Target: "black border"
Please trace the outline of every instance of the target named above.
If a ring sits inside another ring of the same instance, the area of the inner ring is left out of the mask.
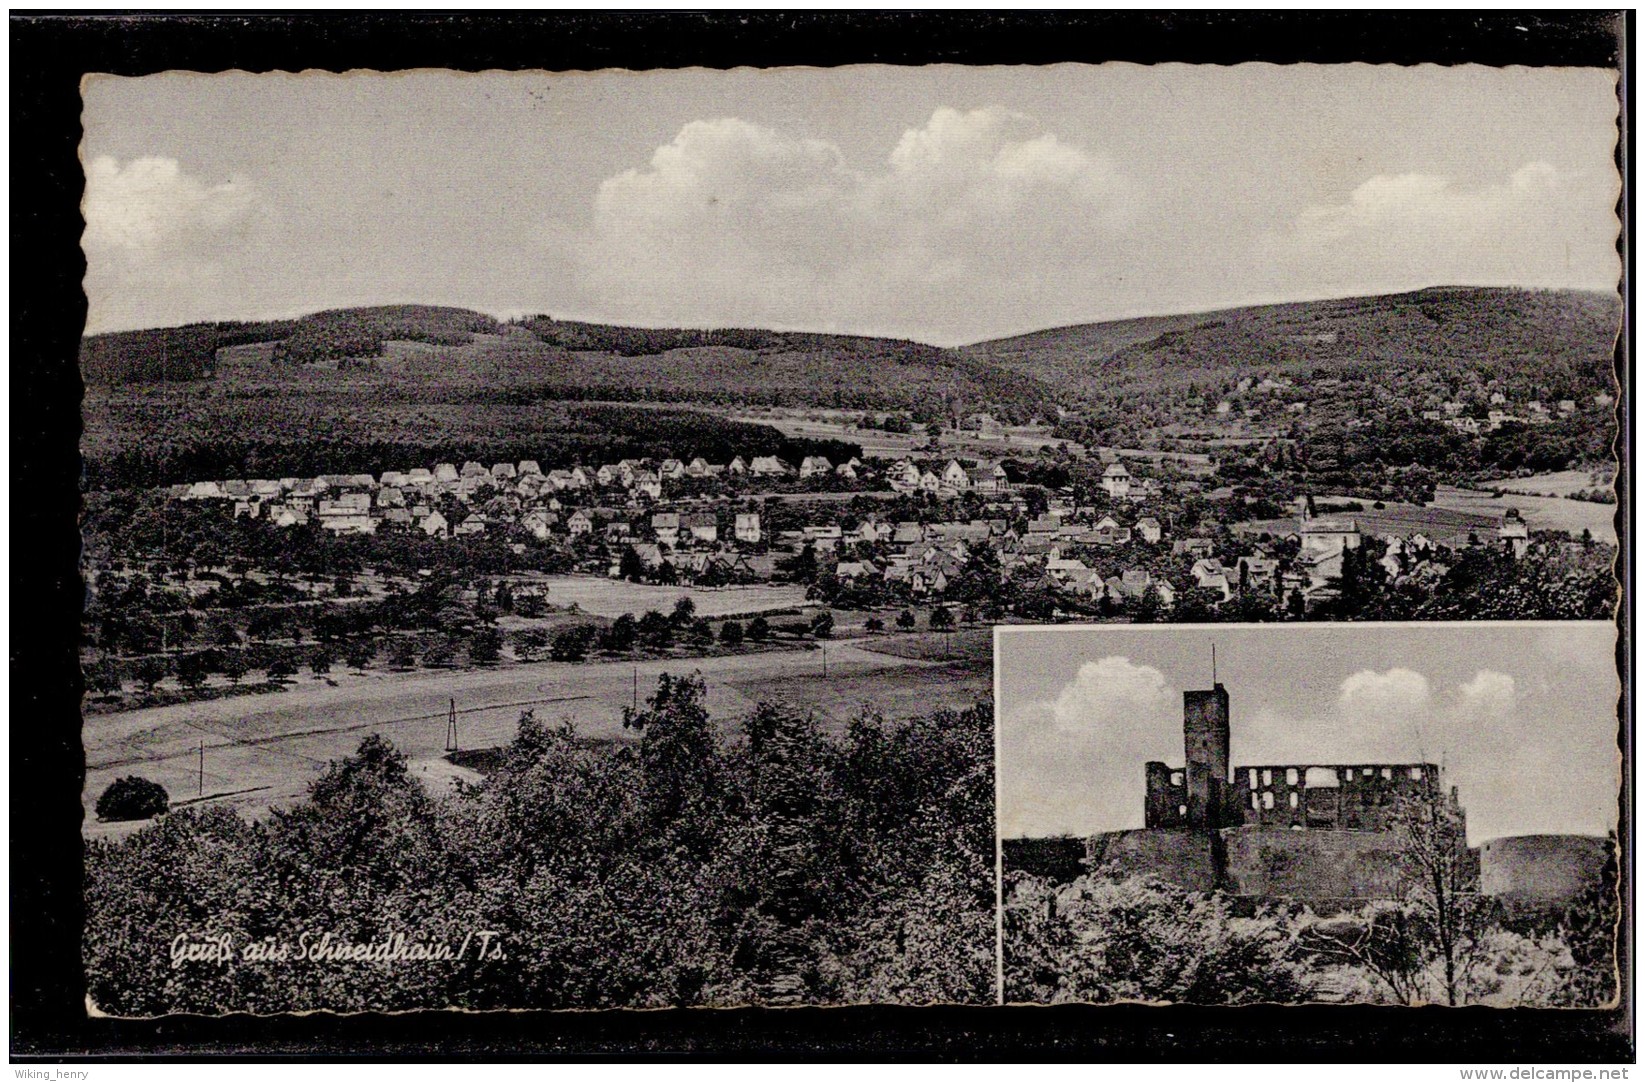
[[[150,1021],[86,1020],[79,963],[81,777],[76,650],[79,381],[74,362],[85,311],[80,250],[79,79],[85,73],[438,67],[577,70],[650,67],[1102,61],[1470,63],[1620,67],[1627,78],[1635,31],[1632,12],[867,13],[237,14],[66,15],[20,12],[12,15],[12,425],[11,1052],[17,1059],[419,1059],[507,1061],[531,1057],[706,1056],[721,1059],[1248,1061],[1623,1062],[1635,1057],[1633,1004],[1606,1012],[1343,1008],[878,1008],[447,1015],[172,1018]],[[1625,580],[1633,524],[1631,395],[1625,367],[1632,327],[1617,351],[1624,381],[1619,522]],[[1619,664],[1626,667],[1624,740],[1632,751],[1632,589],[1626,581]],[[1631,99],[1626,96],[1623,165],[1633,161]],[[1623,792],[1623,830],[1632,835],[1632,774]],[[1632,224],[1625,214],[1630,277]]]

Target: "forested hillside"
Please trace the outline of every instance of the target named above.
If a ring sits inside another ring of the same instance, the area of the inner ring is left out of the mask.
[[[1530,398],[1568,398],[1609,386],[1620,319],[1620,299],[1613,295],[1573,291],[1446,287],[1401,294],[1239,308],[1205,313],[1133,319],[1060,328],[968,346],[961,351],[1076,393],[1099,394],[1121,388],[1180,385],[1253,369],[1275,374],[1369,375],[1395,367],[1417,366],[1440,373],[1471,372]]]
[[[487,464],[533,458],[545,469],[634,458],[702,457],[722,464],[734,456],[778,455],[793,463],[816,453],[840,462],[860,452],[859,446],[836,441],[789,438],[770,426],[737,422],[698,411],[574,403],[512,402],[471,389],[348,387],[329,392],[291,389],[285,394],[244,397],[168,394],[87,400],[82,451],[87,489],[139,488],[205,479],[307,477],[328,473],[369,473],[472,460]]]

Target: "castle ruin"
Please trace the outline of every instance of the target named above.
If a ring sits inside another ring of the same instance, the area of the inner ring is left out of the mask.
[[[1090,871],[1117,876],[1147,876],[1194,891],[1217,891],[1257,901],[1288,899],[1331,910],[1399,895],[1404,837],[1398,829],[1399,815],[1444,807],[1466,828],[1456,788],[1444,791],[1440,768],[1429,762],[1230,764],[1231,713],[1229,691],[1214,679],[1212,688],[1184,691],[1182,766],[1151,760],[1144,765],[1144,827],[1075,839],[1013,839],[1003,844],[1006,867],[1066,881]],[[1491,840],[1463,856],[1480,891],[1526,907],[1564,903],[1597,878],[1611,849],[1606,840],[1579,836],[1529,836]]]

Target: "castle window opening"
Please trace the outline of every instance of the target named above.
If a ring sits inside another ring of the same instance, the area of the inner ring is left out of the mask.
[[[1264,791],[1262,794],[1262,808],[1270,810],[1274,808],[1274,797],[1272,791]]]
[[[1298,778],[1298,771],[1294,768],[1289,768],[1286,772],[1286,779],[1287,785],[1293,786],[1297,784]]]
[[[1257,769],[1253,768],[1249,770],[1249,785],[1252,790],[1256,790],[1258,786],[1258,774]]]
[[[1381,777],[1385,780],[1391,780],[1392,776],[1392,772],[1391,768],[1385,768],[1387,767],[1381,769]]]
[[[1187,806],[1184,804],[1178,806],[1178,816],[1187,816]]]
[[[1373,768],[1367,767],[1362,769],[1362,775],[1367,778],[1373,776]]]
[[[1253,810],[1257,810],[1259,807],[1259,799],[1257,794],[1254,791],[1250,796],[1250,806]]]
[[[1170,781],[1173,786],[1181,785],[1183,782],[1183,772],[1178,771],[1171,773]]]
[[[1296,809],[1298,806],[1298,797],[1297,793],[1293,792],[1289,796],[1289,805],[1292,809]]]
[[[1338,788],[1340,784],[1337,769],[1330,767],[1308,767],[1304,774],[1304,783],[1307,788]]]
[[[1351,783],[1354,778],[1354,770],[1350,768],[1343,771],[1343,781],[1346,783]]]
[[[1265,786],[1272,784],[1272,770],[1264,768],[1262,772],[1262,781]]]
[[[1414,781],[1420,781],[1423,777],[1423,771],[1421,767],[1412,767],[1410,770],[1410,778]]]

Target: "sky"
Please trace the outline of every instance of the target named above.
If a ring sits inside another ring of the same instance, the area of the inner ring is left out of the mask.
[[[999,827],[1002,837],[1092,833],[1143,827],[1145,761],[1183,764],[1182,691],[1211,687],[1211,646],[1216,645],[1217,678],[1230,695],[1232,764],[1440,763],[1467,812],[1470,843],[1511,835],[1554,833],[1601,835],[1615,827],[1619,781],[1615,627],[1599,622],[1475,624],[1303,624],[1256,626],[1125,626],[1000,628],[996,640],[999,765]]]
[[[1614,289],[1618,280],[1615,80],[1595,69],[1270,65],[957,66],[590,73],[191,74],[87,78],[84,94],[89,333],[206,319],[273,318],[346,305],[419,302],[657,326],[747,326],[896,335],[948,346],[1068,323],[1252,303],[1388,292],[1444,284]]]

